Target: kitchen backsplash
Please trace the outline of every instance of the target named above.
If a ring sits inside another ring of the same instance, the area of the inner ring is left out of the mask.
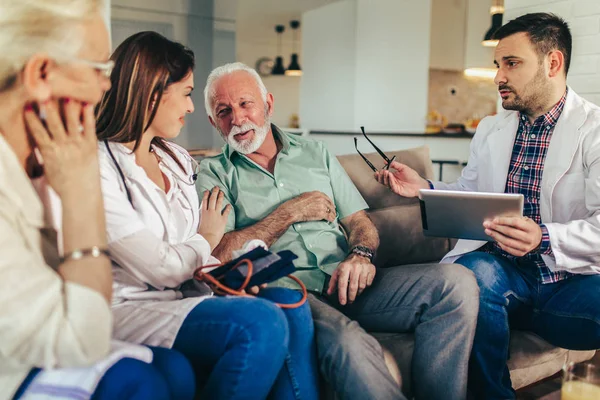
[[[482,118],[497,112],[497,104],[498,98],[497,87],[491,78],[466,77],[461,71],[454,71],[429,69],[429,87],[428,112],[436,111],[445,117],[449,123],[462,123],[471,118]]]

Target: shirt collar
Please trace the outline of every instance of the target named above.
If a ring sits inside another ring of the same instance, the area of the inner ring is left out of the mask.
[[[281,142],[282,146],[281,153],[288,154],[291,147],[297,143],[294,138],[287,134],[274,124],[271,124],[271,131],[275,138]],[[228,158],[231,162],[233,154],[238,154],[227,142],[223,148],[223,153],[227,155]]]
[[[533,123],[540,123],[545,126],[554,127],[558,121],[559,118],[564,108],[568,92],[568,87],[565,92],[561,98],[554,106],[551,110],[537,118]],[[521,122],[528,122],[528,118],[525,114],[519,113]]]

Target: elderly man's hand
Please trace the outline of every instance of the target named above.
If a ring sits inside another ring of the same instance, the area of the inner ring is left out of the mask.
[[[337,269],[332,274],[328,289],[326,294],[331,295],[337,287],[339,304],[346,305],[347,302],[351,303],[363,292],[365,288],[371,285],[376,273],[376,269],[369,259],[356,254],[350,254],[343,262],[339,264]]]
[[[287,201],[280,206],[279,209],[292,216],[293,222],[300,222],[326,220],[330,222],[334,221],[336,217],[336,210],[333,201],[325,194],[319,191],[312,191],[303,193]]]
[[[503,250],[514,256],[523,256],[538,248],[542,239],[542,231],[540,226],[534,221],[527,217],[497,217],[490,221],[484,221],[485,233],[493,238]]]

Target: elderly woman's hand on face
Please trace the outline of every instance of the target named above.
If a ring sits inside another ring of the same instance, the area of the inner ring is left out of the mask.
[[[40,114],[45,116],[43,122],[31,103],[25,107],[24,116],[28,132],[34,139],[35,145],[43,160],[44,172],[49,184],[62,199],[69,194],[76,193],[83,199],[88,188],[95,189],[99,180],[99,168],[97,158],[97,141],[96,137],[94,111],[92,106],[68,99],[61,100],[51,100],[39,105]]]

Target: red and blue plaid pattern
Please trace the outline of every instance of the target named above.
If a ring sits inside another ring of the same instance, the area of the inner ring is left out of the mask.
[[[505,257],[518,262],[519,265],[533,265],[537,267],[541,283],[553,283],[562,280],[572,274],[562,271],[553,272],[545,264],[542,258],[542,254],[552,255],[552,251],[547,228],[541,222],[540,205],[541,181],[546,155],[555,126],[564,108],[567,93],[566,91],[560,101],[547,113],[539,117],[531,124],[525,114],[519,114],[519,125],[514,144],[504,193],[515,193],[524,195],[524,207],[523,214],[542,226],[542,241],[538,249],[522,257],[516,257],[502,250],[496,242],[491,242],[487,244],[485,250]]]

